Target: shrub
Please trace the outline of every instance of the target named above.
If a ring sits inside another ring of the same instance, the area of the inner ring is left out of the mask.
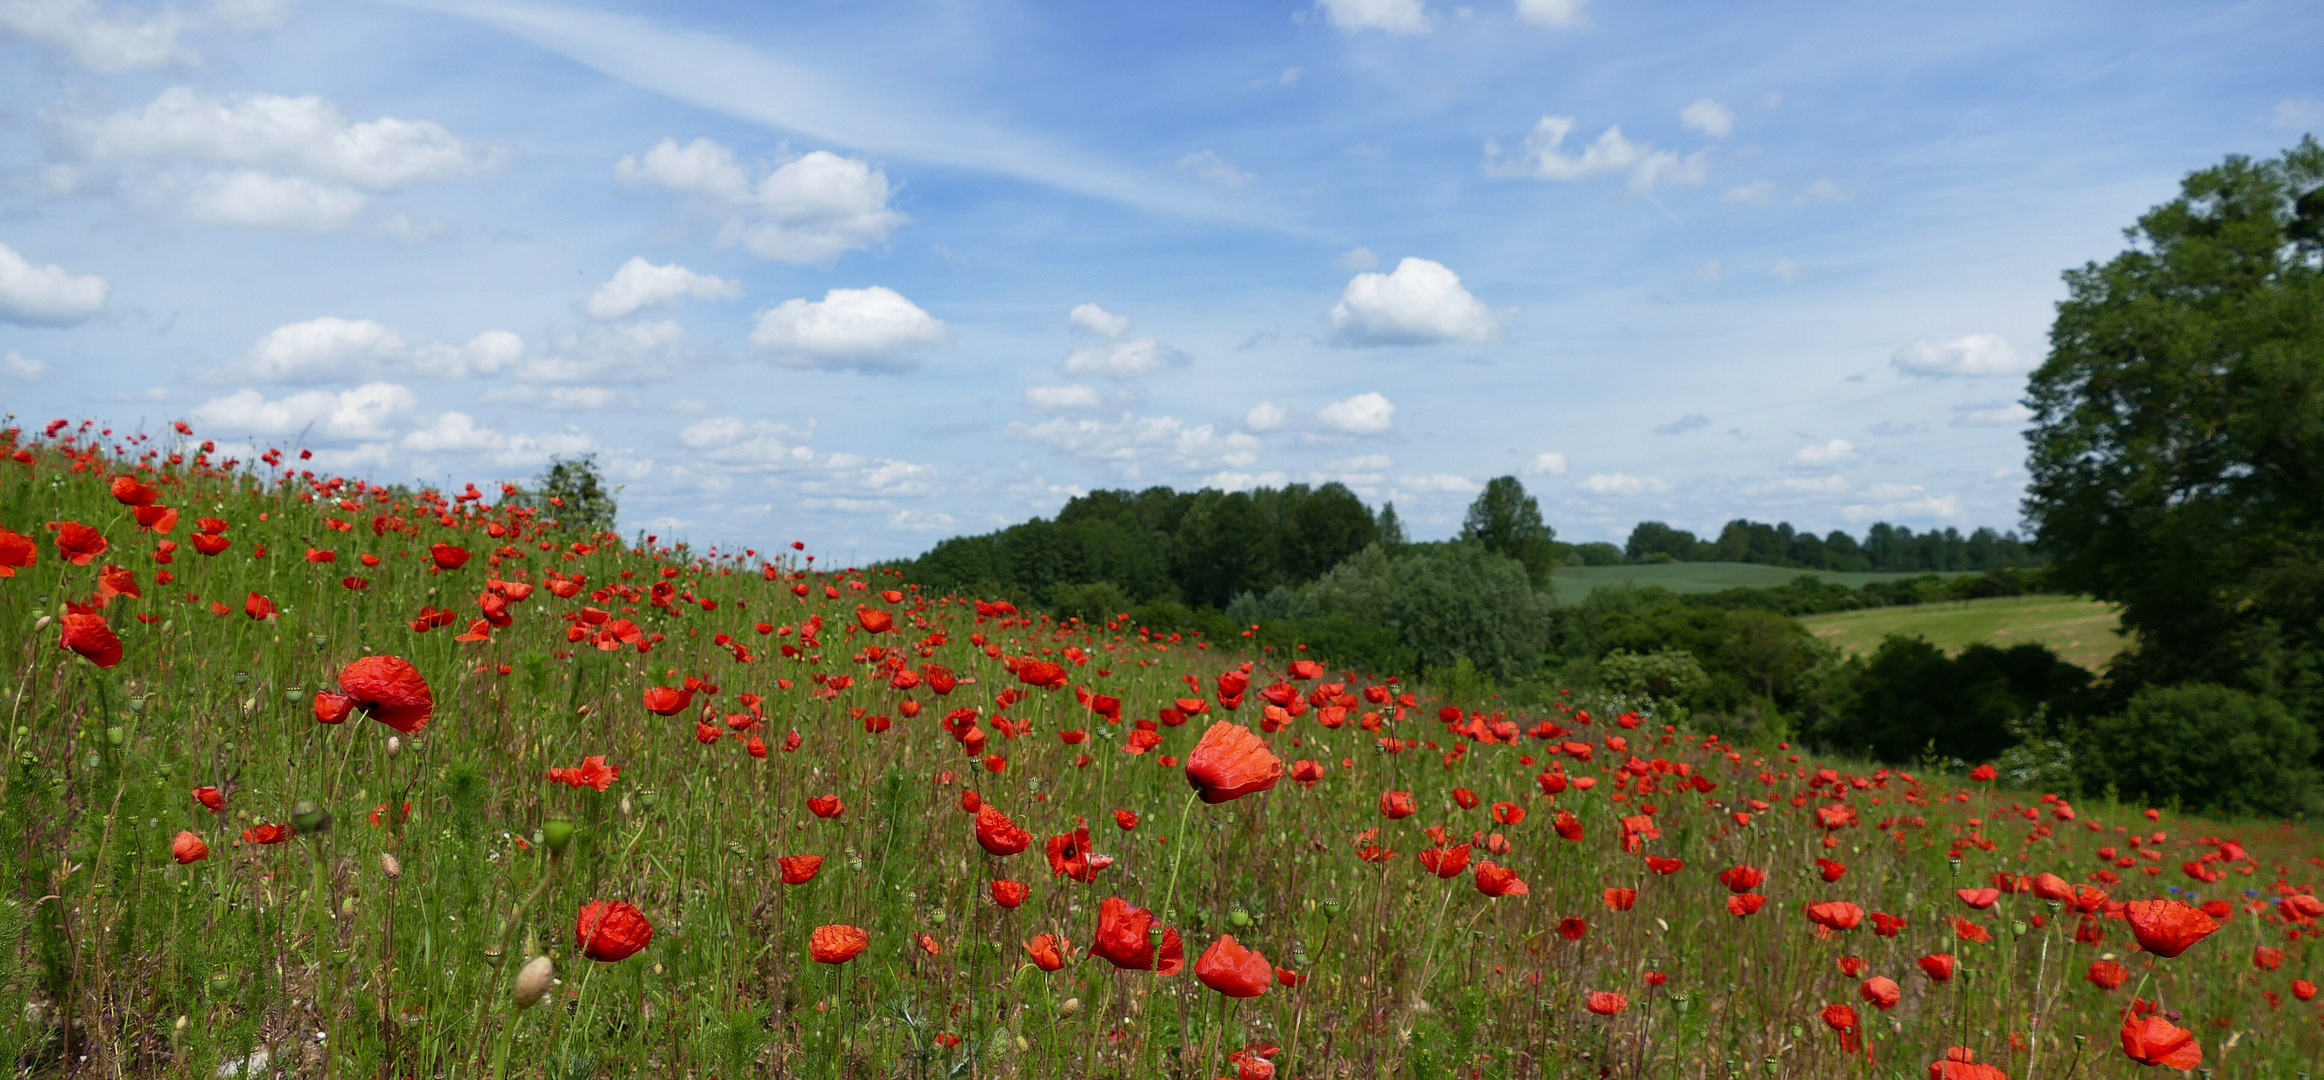
[[[1923,639],[1890,636],[1865,663],[1835,706],[1821,718],[1814,732],[1821,742],[1847,749],[1868,749],[1872,755],[1891,762],[1910,762],[1931,748],[1938,756],[1988,762],[2017,741],[2008,724],[2047,703],[2069,706],[2088,684],[2089,674],[2037,644],[2022,644],[2005,649],[1973,644],[1955,658]]]
[[[2316,807],[2320,777],[2309,762],[2317,747],[2317,735],[2275,700],[2215,684],[2191,683],[2139,690],[2121,712],[2097,718],[2089,727],[2082,767],[2084,786],[2095,789],[2112,785],[2122,796],[2159,804],[2175,800],[2186,808],[2249,814],[2305,814]]]

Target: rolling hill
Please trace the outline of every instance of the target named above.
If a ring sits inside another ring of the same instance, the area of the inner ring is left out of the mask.
[[[2115,606],[2082,597],[2034,595],[1871,609],[1806,617],[1800,620],[1818,637],[1838,645],[1850,655],[1871,653],[1888,634],[1918,635],[1951,652],[1975,643],[2006,645],[2032,641],[2050,646],[2063,659],[2094,671],[2102,670],[2115,654],[2128,646],[2129,640],[2118,633],[2120,622]]]

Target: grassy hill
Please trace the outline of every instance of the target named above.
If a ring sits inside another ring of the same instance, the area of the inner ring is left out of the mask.
[[[1806,617],[1801,620],[1816,636],[1836,644],[1851,654],[1869,654],[1888,634],[1918,635],[1951,652],[1975,643],[2003,645],[2031,642],[2046,644],[2067,661],[2097,671],[2129,643],[2117,633],[2120,619],[2114,606],[2085,598],[2035,595],[1873,609]]]
[[[1658,586],[1680,593],[1711,592],[1740,587],[1768,587],[1784,585],[1803,573],[1851,588],[1873,583],[1922,576],[1926,572],[1836,572],[1731,562],[1676,562],[1595,567],[1559,567],[1551,577],[1556,600],[1560,603],[1577,603],[1598,587],[1632,584],[1639,587]]]

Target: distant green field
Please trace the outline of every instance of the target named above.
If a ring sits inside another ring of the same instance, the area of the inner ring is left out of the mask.
[[[1596,588],[1630,583],[1639,587],[1658,586],[1680,593],[1709,592],[1741,587],[1763,587],[1783,585],[1804,573],[1848,587],[1920,576],[1916,573],[1832,572],[1728,562],[1675,562],[1601,567],[1558,567],[1551,576],[1555,597],[1560,604],[1579,602]]]
[[[1852,654],[1869,654],[1890,633],[1924,637],[1949,653],[1975,643],[2001,645],[2034,642],[2047,645],[2066,660],[2097,672],[2130,642],[2117,633],[2119,618],[2115,606],[2080,597],[2020,596],[1884,608],[1806,617],[1801,620],[1813,633]]]

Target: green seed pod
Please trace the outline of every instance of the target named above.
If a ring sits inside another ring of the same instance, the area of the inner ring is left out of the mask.
[[[1231,910],[1228,920],[1232,926],[1238,929],[1248,928],[1252,923],[1252,918],[1248,912],[1240,908]]]
[[[558,815],[549,818],[544,824],[540,834],[542,842],[553,852],[561,855],[567,851],[575,834],[576,829],[575,824],[569,817]]]
[[[1326,898],[1322,904],[1322,910],[1328,920],[1336,920],[1342,909],[1341,901],[1336,898]]]
[[[292,815],[292,823],[297,832],[304,835],[320,834],[328,831],[332,823],[331,815],[312,801],[302,800],[294,805]]]
[[[109,745],[115,747],[120,747],[124,745],[126,740],[126,733],[124,728],[118,725],[107,727],[105,734],[106,740]]]

